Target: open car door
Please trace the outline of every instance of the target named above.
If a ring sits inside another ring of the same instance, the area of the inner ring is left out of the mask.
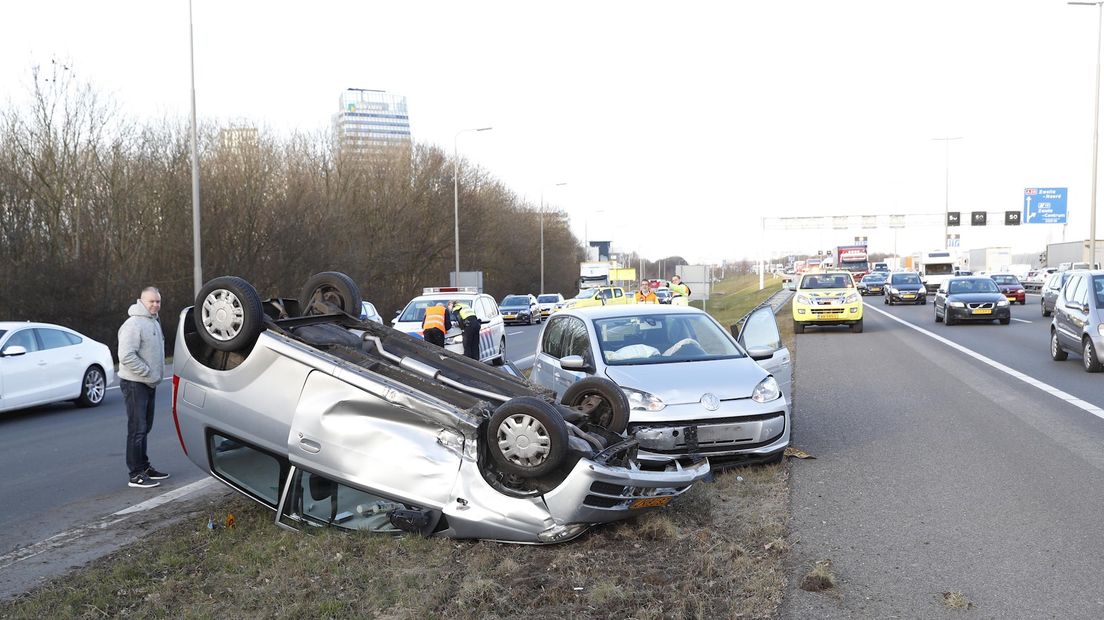
[[[759,365],[772,374],[779,385],[788,402],[792,402],[791,396],[792,376],[792,365],[790,352],[783,346],[773,308],[764,305],[750,313],[739,327],[737,338],[739,343]]]

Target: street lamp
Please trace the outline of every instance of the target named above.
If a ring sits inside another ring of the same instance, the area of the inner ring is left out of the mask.
[[[1090,212],[1090,235],[1089,239],[1090,259],[1089,258],[1090,268],[1095,268],[1097,262],[1096,247],[1096,211],[1097,189],[1099,117],[1101,62],[1100,58],[1101,48],[1101,25],[1104,21],[1102,6],[1104,2],[1100,1],[1091,2],[1077,1],[1072,1],[1067,4],[1074,5],[1096,6],[1098,10],[1098,40],[1096,74],[1094,93],[1094,117],[1093,140],[1092,174]]]
[[[189,0],[189,44],[191,75],[191,148],[192,178],[193,249],[193,263],[194,295],[197,296],[203,284],[201,257],[200,202],[196,116],[195,89],[194,82],[194,45],[192,31],[192,2]]]
[[[544,266],[544,211],[545,207],[544,198],[544,191],[543,188],[541,192],[540,213],[540,283],[539,294],[546,292],[544,287],[545,283],[544,275],[545,271]],[[566,186],[567,182],[561,182],[553,185],[552,187],[557,187]]]
[[[457,132],[454,137],[454,233],[455,255],[455,285],[459,286],[460,282],[459,278],[460,268],[459,239],[458,191],[458,175],[459,171],[458,160],[458,139],[460,135],[466,132],[476,132],[489,131],[493,127],[484,127],[482,128],[473,128],[463,129]]]
[[[944,223],[943,248],[949,248],[948,229],[949,207],[949,147],[950,141],[963,139],[960,137],[946,137],[944,138],[933,138],[932,141],[943,141],[945,144],[945,212]]]

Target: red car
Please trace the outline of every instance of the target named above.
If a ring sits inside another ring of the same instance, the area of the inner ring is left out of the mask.
[[[1009,274],[994,274],[990,276],[996,283],[1002,294],[1004,294],[1008,301],[1014,303],[1018,302],[1023,306],[1026,302],[1026,298],[1025,289],[1023,285],[1015,275]]]

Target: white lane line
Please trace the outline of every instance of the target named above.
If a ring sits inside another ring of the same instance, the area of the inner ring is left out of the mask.
[[[68,545],[92,533],[104,530],[115,524],[125,520],[127,515],[145,511],[211,486],[217,485],[217,481],[212,478],[206,478],[167,492],[151,499],[118,511],[89,524],[61,532],[46,539],[0,556],[0,570],[54,549]]]
[[[508,336],[512,335],[516,335],[524,333],[523,331],[517,331],[513,332],[508,332],[507,334]]]
[[[519,369],[523,370],[531,366],[535,359],[535,354],[520,359],[515,361],[514,363]]]
[[[1096,406],[1059,389],[1011,368],[939,335],[889,314],[872,306],[866,306],[866,310],[872,310],[888,318],[944,344],[964,354],[974,358],[994,368],[1043,391],[1099,418],[1104,419],[1104,409]]]
[[[1032,321],[1021,319],[1015,318],[1011,318],[1012,321],[1016,321],[1018,322],[1031,324],[1033,322]]]

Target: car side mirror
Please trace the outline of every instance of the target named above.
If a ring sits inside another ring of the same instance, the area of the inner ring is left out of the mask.
[[[772,358],[776,350],[769,347],[761,346],[753,347],[747,349],[748,354],[753,360],[758,361],[766,360]]]
[[[27,351],[24,346],[18,345],[11,345],[4,349],[0,356],[7,357],[12,357],[16,356],[25,355]]]
[[[585,360],[582,356],[576,355],[571,355],[560,359],[560,367],[566,370],[577,370],[584,371],[588,368]]]

